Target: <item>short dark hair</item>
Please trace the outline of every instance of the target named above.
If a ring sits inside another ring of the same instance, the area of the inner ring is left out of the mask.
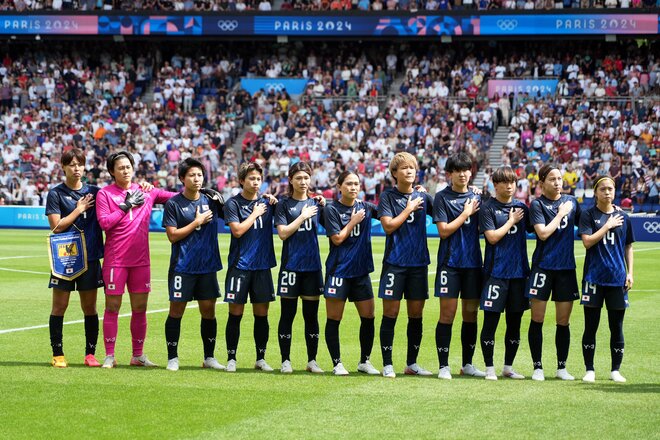
[[[304,172],[311,177],[313,173],[311,166],[307,163],[301,161],[296,163],[289,168],[288,175],[289,182],[288,185],[288,192],[291,197],[293,194],[293,187],[291,181],[294,176],[299,172]]]
[[[199,160],[192,158],[187,158],[179,163],[178,166],[179,171],[178,172],[178,176],[180,180],[184,179],[188,171],[192,168],[199,168],[202,172],[203,177],[205,178],[206,171],[203,165]]]
[[[494,184],[503,183],[516,183],[517,179],[516,174],[510,166],[503,166],[494,171],[492,176],[492,180]]]
[[[548,175],[551,171],[557,169],[558,171],[558,168],[552,164],[547,164],[543,166],[542,166],[539,171],[538,173],[540,182],[545,182],[546,179]]]
[[[464,152],[459,152],[459,153],[452,155],[447,161],[445,165],[445,172],[451,173],[457,171],[464,171],[472,169],[473,161],[471,157],[468,153]]]
[[[133,157],[129,152],[123,150],[118,152],[110,154],[107,159],[106,164],[108,172],[114,177],[114,167],[116,161],[122,158],[127,158],[131,164],[132,167],[135,168],[135,161]]]
[[[83,150],[77,148],[73,148],[63,153],[61,157],[61,166],[67,166],[73,161],[74,157],[78,162],[84,166],[86,162],[85,156]]]
[[[239,183],[245,180],[250,172],[257,171],[263,178],[263,169],[259,163],[253,162],[243,162],[239,167],[238,175]]]
[[[340,187],[341,186],[347,177],[351,175],[355,175],[359,180],[359,177],[357,173],[349,170],[345,170],[347,171],[343,171],[338,177],[337,179],[337,183]]]

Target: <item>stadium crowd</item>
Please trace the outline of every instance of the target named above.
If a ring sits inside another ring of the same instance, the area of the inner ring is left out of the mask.
[[[468,151],[487,172],[485,188],[492,191],[486,154],[497,126],[512,126],[502,160],[516,168],[521,179],[518,198],[528,203],[538,194],[538,168],[550,159],[562,163],[567,192],[582,194],[596,172],[611,172],[616,179],[619,197],[639,205],[658,204],[657,150],[659,143],[660,104],[647,99],[660,91],[660,62],[647,48],[590,46],[589,50],[541,50],[539,46],[489,49],[471,44],[458,48],[422,48],[407,44],[386,48],[367,45],[361,52],[343,44],[277,46],[274,50],[258,47],[242,52],[228,48],[211,51],[174,48],[166,55],[152,45],[127,49],[119,45],[93,56],[84,42],[72,47],[22,51],[19,57],[5,52],[1,67],[0,105],[3,109],[0,154],[0,204],[43,205],[49,188],[60,181],[58,158],[62,151],[77,146],[87,149],[89,182],[103,186],[110,180],[103,159],[116,149],[127,148],[137,161],[137,177],[173,191],[178,185],[176,163],[189,156],[201,157],[214,184],[226,197],[238,192],[237,171],[240,160],[259,161],[267,172],[263,188],[280,195],[287,189],[286,170],[299,159],[314,163],[314,187],[330,198],[336,191],[335,179],[342,169],[355,169],[364,174],[363,196],[372,201],[390,184],[385,163],[396,151],[411,151],[420,161],[419,181],[433,194],[447,185],[443,166],[451,152]],[[556,96],[541,98],[522,93],[485,98],[487,79],[509,77],[560,77]],[[257,92],[253,97],[236,86],[241,77],[306,77],[310,82],[302,97],[291,97],[286,90]]]

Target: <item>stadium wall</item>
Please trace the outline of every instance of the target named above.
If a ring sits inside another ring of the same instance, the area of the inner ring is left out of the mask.
[[[44,207],[34,206],[0,206],[0,228],[35,229],[49,229],[47,218],[44,212]],[[631,218],[636,241],[660,242],[660,216],[654,216],[636,217]],[[150,221],[150,232],[163,232],[162,221],[163,209],[154,209]],[[427,236],[432,237],[438,237],[437,229],[430,216],[426,217]],[[376,220],[372,220],[372,236],[384,236],[385,234],[380,223]],[[221,219],[218,219],[218,233],[230,233],[229,229]],[[324,229],[319,226],[319,234],[325,234]],[[530,233],[529,238],[534,238]]]

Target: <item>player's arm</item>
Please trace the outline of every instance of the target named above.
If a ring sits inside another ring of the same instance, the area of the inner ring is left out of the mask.
[[[90,208],[94,207],[94,198],[93,194],[88,194],[78,200],[76,207],[70,214],[63,218],[62,218],[60,213],[52,213],[47,216],[50,228],[55,233],[60,233],[68,229],[77,219],[81,215]]]
[[[558,208],[558,212],[551,222],[547,224],[542,223],[538,223],[534,224],[534,230],[540,240],[544,241],[548,239],[559,227],[564,217],[569,215],[573,208],[573,202],[569,200],[562,203]]]
[[[463,210],[460,215],[450,222],[438,222],[436,223],[441,239],[446,239],[459,229],[472,215],[479,211],[480,202],[472,198],[468,198],[465,203]]]
[[[423,197],[417,197],[414,199],[410,196],[405,208],[400,214],[395,217],[387,216],[382,216],[380,219],[383,229],[388,235],[393,233],[405,223],[410,215],[411,214],[416,211],[423,208]]]
[[[514,208],[512,207],[509,212],[508,220],[506,221],[504,225],[499,228],[495,229],[485,230],[484,233],[485,237],[491,245],[497,244],[501,239],[505,237],[510,230],[518,223],[523,219],[524,215],[523,209],[519,208]]]
[[[632,244],[633,243],[626,245],[624,258],[626,263],[627,271],[625,286],[628,290],[632,289],[633,285],[633,267],[634,259],[633,254],[634,256]]]
[[[213,218],[213,211],[210,210],[200,213],[199,205],[196,209],[196,216],[194,220],[186,226],[179,228],[175,226],[166,226],[166,232],[168,239],[171,243],[175,243],[185,238],[202,225],[210,222]]]
[[[277,225],[278,236],[283,241],[287,239],[297,231],[304,221],[308,219],[317,215],[318,211],[318,207],[314,205],[308,205],[302,208],[301,213],[297,218],[290,223],[286,225],[281,224]]]
[[[96,202],[97,219],[102,230],[106,231],[111,229],[127,214],[123,209],[112,209],[109,202],[108,196],[105,192],[101,191],[97,195]]]
[[[230,221],[228,225],[232,234],[236,238],[240,238],[248,231],[252,228],[257,218],[261,216],[266,213],[268,208],[266,204],[262,203],[256,203],[251,214],[242,222],[234,221]]]
[[[610,216],[604,226],[592,234],[582,234],[581,237],[584,245],[586,249],[589,249],[600,242],[607,233],[610,230],[623,225],[624,221],[624,217],[620,214],[617,214]]]
[[[355,209],[352,212],[351,217],[349,221],[345,227],[343,227],[339,233],[330,236],[330,239],[335,246],[339,246],[350,236],[351,232],[355,226],[364,220],[366,213],[364,208],[359,210]]]

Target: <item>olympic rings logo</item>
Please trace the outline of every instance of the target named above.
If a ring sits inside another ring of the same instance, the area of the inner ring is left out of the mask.
[[[269,91],[274,91],[279,92],[286,88],[284,84],[282,83],[266,83],[265,85],[265,89]]]
[[[518,27],[518,22],[517,20],[505,19],[501,19],[496,22],[497,26],[500,30],[507,31],[511,31]]]
[[[644,230],[648,232],[649,233],[660,233],[660,222],[655,222],[646,221],[648,222],[644,222],[643,226]]]
[[[226,32],[230,32],[235,30],[238,26],[239,25],[237,20],[218,20],[217,25],[217,26],[221,31]]]

